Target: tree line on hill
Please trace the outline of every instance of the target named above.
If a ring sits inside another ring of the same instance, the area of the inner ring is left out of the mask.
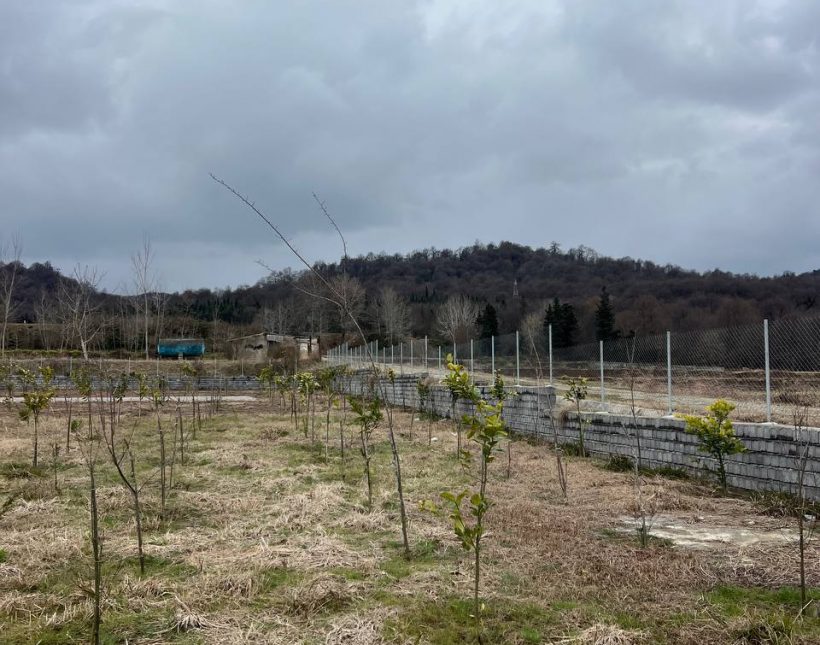
[[[315,266],[345,297],[370,338],[390,345],[410,336],[446,341],[511,333],[535,315],[544,327],[551,325],[555,347],[634,334],[645,336],[670,330],[681,331],[759,323],[764,317],[771,320],[815,314],[820,282],[820,271],[765,277],[719,271],[699,272],[632,258],[608,258],[584,246],[563,251],[557,243],[539,249],[504,241],[498,244],[477,244],[457,250],[424,249],[404,255],[370,254]],[[28,343],[47,349],[77,348],[88,344],[95,349],[140,352],[163,336],[203,336],[214,347],[234,336],[263,331],[352,339],[351,328],[337,306],[308,294],[322,290],[310,272],[275,271],[255,284],[231,289],[200,289],[168,294],[147,280],[135,280],[132,296],[101,292],[95,273],[85,270],[64,277],[47,262],[25,266],[18,261],[0,262],[0,298],[8,294],[9,277],[14,273],[14,285],[7,303],[7,322],[31,325]],[[150,247],[134,258],[150,259]]]

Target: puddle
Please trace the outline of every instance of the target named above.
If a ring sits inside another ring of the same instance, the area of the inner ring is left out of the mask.
[[[652,521],[650,534],[655,537],[669,540],[677,546],[696,549],[709,549],[721,544],[729,544],[739,547],[746,547],[764,544],[785,544],[798,538],[794,529],[773,529],[756,526],[752,520],[745,526],[721,526],[721,517],[697,516],[684,518],[659,514]],[[622,517],[619,532],[634,533],[637,522],[633,517]]]

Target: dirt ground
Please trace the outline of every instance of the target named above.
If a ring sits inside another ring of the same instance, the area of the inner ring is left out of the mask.
[[[471,598],[473,563],[457,542],[445,514],[422,509],[424,500],[438,501],[441,490],[459,491],[475,485],[475,465],[461,465],[455,457],[455,432],[450,422],[396,413],[412,553],[403,555],[394,474],[383,422],[376,433],[374,506],[368,511],[357,430],[346,412],[344,463],[339,440],[342,410],[333,410],[328,430],[323,401],[307,437],[275,403],[260,400],[233,405],[205,419],[193,438],[187,409],[182,411],[188,439],[184,463],[177,453],[166,519],[160,520],[157,422],[147,404],[139,415],[133,402],[126,405],[119,431],[131,433],[144,507],[146,575],[139,575],[131,500],[102,447],[98,447],[98,490],[103,538],[103,643],[450,643],[474,641]],[[706,484],[645,473],[642,490],[655,536],[645,549],[637,543],[635,480],[630,472],[613,472],[588,459],[567,458],[569,490],[565,501],[557,484],[554,453],[547,447],[516,440],[512,444],[508,479],[506,449],[492,465],[488,494],[493,502],[482,561],[483,643],[820,643],[820,623],[813,603],[799,619],[797,521],[772,503],[740,497],[722,497]],[[87,643],[92,604],[87,472],[77,445],[65,452],[66,413],[56,405],[40,422],[40,468],[31,468],[33,429],[12,410],[0,412],[0,610],[0,643]],[[813,601],[820,601],[820,546],[815,538],[808,545],[806,562]],[[170,436],[176,412],[169,403],[160,418]]]

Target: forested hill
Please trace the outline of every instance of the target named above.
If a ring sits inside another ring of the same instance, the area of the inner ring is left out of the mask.
[[[680,330],[738,325],[791,316],[820,314],[820,272],[763,277],[715,270],[703,273],[631,258],[615,259],[601,256],[585,246],[564,251],[554,243],[550,248],[535,248],[504,242],[487,245],[476,244],[456,251],[429,249],[404,255],[370,254],[330,264],[320,263],[315,267],[330,279],[345,275],[360,282],[365,294],[359,311],[367,327],[378,331],[378,293],[389,286],[408,302],[411,334],[436,336],[436,310],[450,295],[461,294],[471,297],[483,309],[489,302],[497,311],[500,334],[515,330],[526,313],[541,311],[555,298],[574,307],[578,322],[577,342],[594,338],[594,312],[604,286],[610,295],[618,331],[651,334],[667,329]],[[168,295],[162,304],[170,333],[180,324],[180,332],[198,328],[208,333],[203,323],[217,321],[243,328],[322,332],[338,330],[341,321],[332,306],[307,296],[295,287],[301,282],[311,290],[315,288],[303,272],[282,271],[260,280],[256,285],[216,291],[204,289]],[[19,268],[13,319],[35,321],[43,295],[54,298],[62,278],[48,263]],[[97,294],[103,309],[124,311],[123,300],[111,295]]]
[[[544,306],[544,302],[556,298],[574,305],[579,317],[580,341],[594,336],[592,319],[603,287],[611,294],[618,328],[625,332],[632,330],[642,334],[672,329],[683,330],[743,324],[796,315],[819,314],[820,271],[796,275],[788,273],[775,277],[761,277],[715,270],[703,273],[631,258],[617,259],[601,256],[587,246],[563,251],[555,243],[549,248],[533,248],[503,241],[499,244],[475,245],[455,251],[429,249],[404,256],[370,255],[347,260],[344,264],[347,273],[360,280],[370,294],[385,286],[391,286],[410,301],[414,310],[414,323],[426,327],[431,323],[432,309],[451,294],[462,293],[479,301],[492,303],[499,312],[502,332],[514,330],[522,314]],[[341,271],[338,264],[319,266],[323,272],[333,275]]]

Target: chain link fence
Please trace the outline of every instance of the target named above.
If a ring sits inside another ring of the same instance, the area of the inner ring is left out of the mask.
[[[793,423],[795,414],[808,415],[809,423],[820,409],[820,318],[796,318],[744,326],[628,338],[556,348],[551,341],[551,329],[522,332],[443,345],[419,337],[386,348],[371,342],[370,351],[378,363],[400,372],[428,372],[435,378],[443,378],[448,354],[467,367],[477,382],[489,382],[495,370],[500,372],[508,385],[530,385],[550,383],[557,387],[559,398],[568,378],[587,378],[588,393],[585,408],[628,414],[633,406],[642,416],[699,413],[717,398],[724,398],[738,406],[733,417],[744,421]],[[333,362],[362,366],[368,362],[366,348],[342,346],[329,352],[326,359]]]

